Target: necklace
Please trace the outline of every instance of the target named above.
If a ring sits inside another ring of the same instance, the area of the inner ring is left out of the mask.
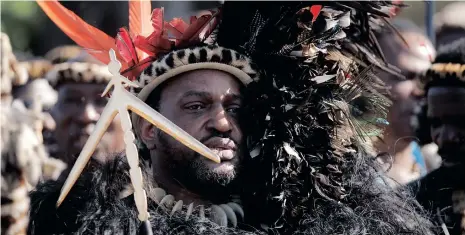
[[[154,200],[160,208],[172,216],[176,213],[183,213],[185,208],[185,221],[189,219],[194,213],[202,220],[207,219],[221,226],[227,227],[228,225],[231,227],[236,227],[239,220],[243,221],[244,217],[244,212],[239,199],[233,199],[229,202],[224,204],[214,204],[207,207],[201,204],[194,207],[194,203],[191,203],[185,207],[183,200],[176,200],[174,196],[166,193],[166,191],[162,188],[158,187],[153,189]],[[134,192],[131,186],[122,191],[119,198],[124,198],[133,194]]]

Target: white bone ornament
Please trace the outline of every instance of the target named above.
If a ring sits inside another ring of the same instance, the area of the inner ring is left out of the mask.
[[[102,96],[105,96],[113,86],[113,91],[111,97],[103,111],[100,118],[97,123],[93,132],[85,144],[70,173],[63,186],[57,203],[57,207],[61,204],[73,186],[89,160],[103,135],[116,115],[119,114],[124,132],[124,139],[127,159],[130,167],[130,176],[134,191],[134,197],[139,214],[138,219],[145,222],[148,218],[146,193],[143,187],[143,182],[141,169],[139,166],[139,158],[137,148],[134,142],[135,137],[132,131],[132,125],[128,110],[130,110],[148,121],[158,128],[165,132],[188,147],[209,159],[220,164],[220,158],[207,147],[183,130],[170,121],[125,89],[128,86],[138,87],[138,85],[124,77],[119,72],[121,65],[117,58],[113,49],[109,51],[111,61],[108,65],[108,68],[113,77],[103,92]]]

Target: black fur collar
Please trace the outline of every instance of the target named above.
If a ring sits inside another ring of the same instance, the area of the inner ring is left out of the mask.
[[[66,199],[57,210],[55,206],[63,182],[46,182],[38,186],[36,190],[31,194],[31,208],[29,228],[28,234],[137,234],[140,223],[137,217],[137,212],[132,195],[119,200],[120,194],[130,182],[128,171],[129,166],[121,156],[103,165],[96,162],[91,162],[76,183]],[[206,219],[202,220],[198,217],[192,216],[186,222],[184,214],[177,213],[173,215],[158,207],[154,200],[150,200],[150,193],[153,187],[148,180],[147,174],[144,178],[146,183],[145,187],[148,192],[150,220],[154,234],[255,234],[259,231],[252,232],[222,227]]]

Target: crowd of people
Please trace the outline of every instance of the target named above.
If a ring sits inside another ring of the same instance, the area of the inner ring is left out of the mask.
[[[151,8],[150,2],[129,2],[129,26],[119,30],[116,37],[110,36],[81,20],[57,1],[37,2],[53,22],[77,44],[56,47],[39,58],[17,60],[8,35],[1,33],[1,124],[2,179],[1,188],[2,234],[358,234],[426,234],[465,235],[465,18],[465,2],[452,3],[434,16],[436,36],[433,43],[418,25],[394,15],[405,6],[397,1],[257,2],[224,2],[222,8],[203,12],[186,23],[180,17],[169,21],[163,18],[163,8]]]

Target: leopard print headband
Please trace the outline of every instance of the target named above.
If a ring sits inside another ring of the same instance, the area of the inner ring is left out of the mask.
[[[53,66],[53,67],[45,76],[49,83],[55,88],[61,84],[69,82],[74,83],[87,83],[106,84],[110,81],[112,76],[105,65],[102,65],[84,62],[65,62]]]
[[[237,78],[242,84],[246,85],[253,81],[257,81],[259,77],[257,70],[249,58],[233,50],[218,46],[209,45],[200,47],[177,50],[173,51],[153,62],[150,66],[146,68],[136,81],[140,87],[132,90],[143,102],[157,86],[170,79],[180,74],[195,70],[208,69],[218,70],[229,73]]]

